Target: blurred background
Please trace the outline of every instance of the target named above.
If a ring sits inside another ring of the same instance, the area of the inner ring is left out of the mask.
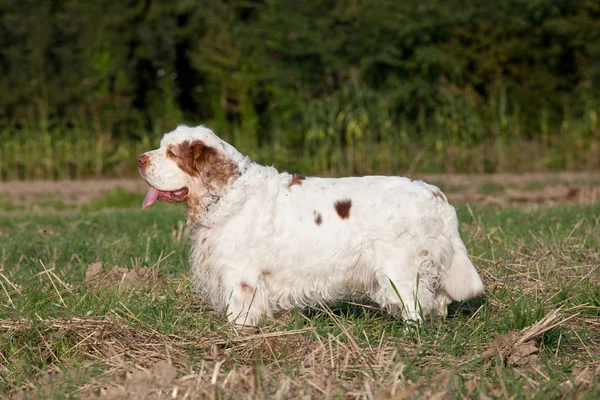
[[[404,174],[433,172],[472,173],[543,171],[597,171],[600,165],[600,3],[596,0],[499,0],[490,2],[454,0],[311,0],[183,0],[105,1],[88,0],[0,0],[0,180],[136,177],[136,155],[157,145],[161,135],[181,124],[204,124],[257,161],[283,170],[320,175]]]

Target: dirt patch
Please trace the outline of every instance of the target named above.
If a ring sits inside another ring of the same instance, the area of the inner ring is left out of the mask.
[[[516,204],[551,204],[572,203],[584,205],[594,204],[600,201],[600,187],[576,186],[550,186],[535,190],[516,188],[507,188],[494,194],[487,194],[479,192],[473,192],[453,193],[449,195],[455,199],[455,201],[480,203],[491,205]]]
[[[593,204],[600,201],[600,172],[563,172],[549,173],[505,174],[488,174],[476,175],[454,174],[428,174],[412,177],[425,180],[442,188],[452,202],[464,202],[481,203],[491,205],[516,204],[555,204],[566,203]]]
[[[499,356],[504,364],[513,367],[536,364],[537,363],[540,349],[540,342],[543,334],[550,330],[565,324],[569,320],[577,316],[579,314],[574,314],[567,317],[562,317],[562,306],[551,311],[540,320],[528,327],[518,332],[514,331],[502,335],[495,340],[487,350],[482,353],[479,357],[469,360],[471,362],[476,360],[481,361]]]
[[[582,370],[573,370],[573,378],[561,385],[562,389],[566,392],[570,391],[574,389],[579,393],[591,390],[594,386],[594,382],[600,379],[600,366],[598,365],[595,366],[590,364]]]
[[[159,283],[161,277],[158,270],[145,267],[129,269],[121,267],[115,267],[104,273],[103,263],[97,262],[88,266],[84,283],[95,288],[105,288],[110,289],[118,287],[133,288],[144,286],[151,287]]]
[[[495,184],[503,186],[536,186],[537,184],[546,185],[554,185],[558,184],[575,185],[585,183],[600,183],[600,172],[542,172],[540,173],[508,173],[486,174],[477,174],[473,175],[465,174],[421,174],[419,176],[430,181],[444,182],[447,186],[454,187],[460,187],[470,184],[478,186],[486,184]]]
[[[183,389],[185,383],[175,379],[177,376],[177,370],[166,361],[159,361],[149,369],[139,368],[133,371],[127,373],[125,378],[112,385],[101,388],[99,395],[91,395],[86,398],[136,399],[157,398],[162,395],[171,395],[172,398],[178,398],[177,393],[179,388]]]
[[[524,342],[520,342],[521,336],[521,332],[510,332],[496,339],[494,345],[505,364],[512,367],[517,367],[527,365],[533,365],[537,364],[540,350],[539,340],[533,339]]]
[[[146,183],[141,179],[117,179],[95,180],[80,180],[42,181],[38,180],[30,181],[20,181],[0,182],[0,195],[6,200],[10,201],[15,204],[30,204],[45,198],[54,198],[59,199],[67,204],[87,204],[97,197],[108,192],[112,192],[117,188],[121,188],[128,192],[135,193],[142,193],[146,191],[148,187]]]
[[[273,385],[275,390],[265,389],[261,387],[259,375],[262,379],[271,378],[272,374],[265,368],[238,367],[227,372],[222,366],[223,362],[211,363],[202,363],[199,372],[186,375],[178,376],[177,369],[166,361],[160,361],[147,369],[137,366],[127,372],[125,376],[107,383],[94,393],[81,396],[82,399],[157,399],[161,398],[184,399],[227,398],[232,395],[236,398],[261,398],[267,395],[271,398],[281,398],[289,393],[290,385],[289,378],[279,377],[277,384]]]
[[[85,379],[84,373],[80,370],[74,369],[67,371],[63,371],[56,368],[41,375],[36,385],[27,385],[15,393],[9,398],[12,400],[43,399],[58,398],[67,391],[77,389],[77,384]]]

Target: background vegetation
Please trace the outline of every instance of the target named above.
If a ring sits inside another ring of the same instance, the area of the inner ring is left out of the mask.
[[[183,122],[208,124],[227,140],[260,161],[303,173],[356,174],[377,172],[446,171],[485,172],[514,170],[597,169],[599,164],[600,3],[594,0],[405,1],[387,0],[232,0],[58,1],[0,0],[0,179],[85,177],[134,173],[134,155],[156,143],[161,134]]]

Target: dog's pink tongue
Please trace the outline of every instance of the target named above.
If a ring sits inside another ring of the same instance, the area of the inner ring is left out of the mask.
[[[160,192],[152,187],[150,187],[143,201],[142,208],[142,210],[144,210],[154,203],[157,199]]]

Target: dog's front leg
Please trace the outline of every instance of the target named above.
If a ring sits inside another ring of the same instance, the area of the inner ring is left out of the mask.
[[[248,279],[238,279],[233,280],[229,286],[225,289],[225,293],[229,293],[227,300],[227,307],[226,311],[228,320],[237,326],[248,327],[253,327],[262,325],[266,318],[272,318],[272,313],[269,308],[266,290],[265,286]]]

